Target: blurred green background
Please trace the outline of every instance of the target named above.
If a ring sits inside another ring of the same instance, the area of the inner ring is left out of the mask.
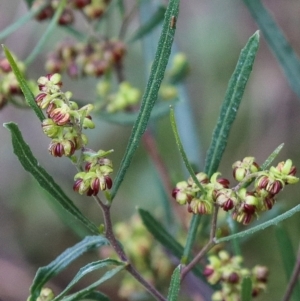
[[[57,215],[48,195],[42,190],[31,176],[25,172],[13,153],[9,132],[0,126],[0,299],[7,301],[26,300],[30,284],[38,267],[49,263],[66,248],[76,243],[78,238]],[[241,49],[250,37],[258,28],[241,0],[192,0],[188,1],[182,0],[175,41],[177,48],[187,55],[190,65],[190,73],[185,82],[196,124],[196,132],[201,145],[199,160],[203,162],[219,112],[219,108],[224,96],[228,81],[234,69]],[[282,71],[262,36],[260,47],[252,73],[219,170],[226,177],[232,179],[231,164],[249,155],[256,157],[258,163],[262,163],[279,144],[286,143],[276,162],[290,157],[296,166],[300,166],[299,150],[300,146],[300,100],[289,87]],[[79,197],[72,189],[75,169],[66,158],[52,158],[47,151],[49,139],[43,135],[39,121],[30,110],[21,110],[8,104],[0,113],[1,123],[13,121],[18,124],[33,152],[41,164],[64,189],[67,194],[85,214],[98,224],[102,223],[102,217],[95,203],[87,197]],[[161,215],[162,209],[160,189],[157,184],[157,175],[149,158],[141,144],[113,206],[113,221],[126,221],[135,211],[137,206]],[[251,267],[256,264],[268,265],[270,271],[268,290],[259,300],[281,300],[287,283],[280,256],[273,226],[241,242],[246,267]],[[92,149],[115,149],[112,158],[117,170],[132,128],[105,122],[94,117],[97,129],[87,132]],[[263,2],[272,13],[296,52],[300,53],[300,2],[295,0],[284,1],[269,0]],[[181,163],[172,133],[168,115],[158,121],[157,141],[160,154],[165,161],[171,177],[175,181],[181,180]],[[27,57],[47,27],[45,23],[30,21],[2,42],[22,60]],[[144,64],[142,48],[138,42],[128,46],[125,64],[127,78],[136,86],[143,90],[147,77],[148,66]],[[23,15],[27,9],[24,1],[10,0],[0,0],[0,31]],[[94,89],[97,79],[72,81],[64,75],[64,90],[71,90],[76,99],[91,100],[95,97]],[[66,32],[60,29],[48,41],[44,51],[28,69],[29,78],[35,79],[45,74],[44,65],[47,51],[52,51],[57,41],[66,36]],[[96,258],[95,253],[84,257],[53,280],[52,286],[59,290],[68,283],[80,265]],[[277,205],[285,211],[299,203],[300,184],[286,188],[279,198]],[[297,214],[283,223],[293,240],[294,252],[298,247],[300,235],[299,215]],[[113,284],[104,288],[113,300],[119,300],[114,294],[116,290]],[[113,35],[118,33],[118,20],[110,22],[109,29]],[[128,29],[128,36],[138,25],[138,16]],[[126,1],[127,9],[131,8],[135,1]],[[84,26],[79,20],[78,27]]]

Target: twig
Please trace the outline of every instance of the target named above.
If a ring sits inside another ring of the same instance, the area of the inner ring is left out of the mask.
[[[282,300],[282,301],[286,301],[290,300],[292,293],[294,288],[297,283],[298,278],[300,271],[300,247],[298,251],[297,260],[294,269],[289,282],[284,296]]]
[[[212,220],[212,224],[211,228],[210,237],[208,242],[194,258],[182,271],[181,274],[181,281],[183,281],[183,280],[188,273],[193,269],[195,265],[199,263],[199,262],[203,257],[216,243],[214,239],[215,237],[217,220],[218,208],[216,205],[214,208]]]
[[[140,283],[146,288],[148,292],[156,298],[156,300],[162,301],[166,301],[166,298],[153,286],[145,280],[129,261],[128,258],[114,234],[111,220],[110,211],[110,205],[104,204],[98,196],[94,197],[94,198],[100,207],[103,213],[105,228],[105,236],[108,240],[120,259],[126,264],[126,270]]]

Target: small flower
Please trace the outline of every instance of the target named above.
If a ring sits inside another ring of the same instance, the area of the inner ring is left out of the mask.
[[[61,78],[60,74],[56,73],[54,74],[49,74],[45,76],[39,78],[37,82],[38,82],[39,90],[42,92],[49,93],[51,94],[59,92],[62,85]]]
[[[274,178],[272,175],[262,175],[256,179],[255,187],[258,189],[262,189],[267,191],[271,194],[274,195],[278,194],[283,188],[284,187],[284,183],[282,180]]]
[[[253,157],[245,157],[242,161],[238,161],[233,164],[232,166],[233,170],[233,175],[236,180],[240,182],[249,174],[257,172],[260,168],[258,164],[254,161],[256,159]]]
[[[216,198],[215,202],[225,211],[228,211],[232,209],[237,203],[237,197],[235,193],[232,189],[228,189],[224,188],[219,190],[216,192]]]
[[[188,205],[188,211],[195,214],[211,214],[213,206],[209,201],[202,199],[193,198],[189,204]]]

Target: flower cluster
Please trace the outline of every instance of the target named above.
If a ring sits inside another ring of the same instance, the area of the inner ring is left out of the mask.
[[[69,0],[62,14],[59,19],[58,23],[61,25],[69,25],[73,23],[75,18],[75,10],[81,11],[87,19],[92,20],[99,19],[103,14],[106,10],[111,0]],[[49,4],[35,17],[39,21],[47,20],[52,18],[58,6],[59,2],[58,0],[51,0]],[[43,5],[47,0],[36,0],[33,5],[34,7]]]
[[[0,60],[0,109],[2,108],[10,101],[17,104],[24,105],[24,100],[23,95],[16,78],[6,57],[1,57]],[[15,56],[13,55],[15,61],[20,71],[24,74],[25,70],[25,66],[22,62],[17,60]],[[33,86],[33,81],[28,81],[29,86]]]
[[[42,288],[41,292],[40,293],[40,294],[36,300],[39,301],[50,301],[54,299],[55,297],[54,293],[53,292],[50,288]]]
[[[76,191],[80,194],[85,194],[89,196],[93,196],[97,195],[100,190],[103,191],[112,188],[112,180],[109,175],[113,172],[112,161],[105,157],[110,151],[106,152],[101,150],[96,153],[88,151],[84,151],[84,156],[83,158],[86,163],[85,167],[85,171],[77,173],[74,178],[75,182],[73,186],[74,191]]]
[[[245,157],[242,161],[238,161],[233,164],[233,173],[234,177],[239,183],[235,188],[229,188],[229,180],[222,178],[218,178],[220,173],[214,173],[210,178],[203,172],[197,174],[196,177],[200,185],[197,185],[192,178],[178,183],[172,193],[177,202],[182,205],[188,204],[188,211],[197,214],[211,214],[214,205],[218,206],[225,211],[232,211],[232,218],[245,225],[250,223],[253,217],[264,211],[272,209],[275,202],[275,196],[288,184],[293,184],[298,182],[299,178],[295,177],[296,169],[289,158],[286,162],[280,162],[276,167],[272,167],[268,170],[260,170],[259,166],[255,161],[254,157]],[[254,186],[250,191],[246,188],[254,181]]]
[[[53,156],[58,157],[67,156],[76,161],[76,157],[73,156],[76,150],[82,149],[82,155],[79,162],[85,163],[85,170],[76,174],[73,189],[81,194],[87,194],[88,196],[97,195],[100,190],[103,191],[112,187],[112,180],[109,176],[113,170],[111,161],[104,157],[112,151],[106,151],[101,150],[95,152],[86,148],[87,141],[87,137],[82,133],[82,129],[94,129],[94,124],[89,113],[93,110],[93,106],[89,104],[79,108],[76,102],[70,100],[72,95],[70,91],[65,93],[61,91],[62,82],[60,74],[49,74],[38,79],[38,84],[40,92],[35,99],[37,104],[41,109],[45,109],[48,118],[44,119],[42,123],[43,132],[52,140],[49,146],[49,151]]]
[[[114,225],[114,231],[118,239],[122,244],[123,247],[131,262],[148,282],[152,283],[158,290],[162,290],[168,287],[170,277],[174,268],[169,259],[160,246],[156,244],[153,237],[143,225],[141,219],[136,214],[128,221],[118,223]],[[119,289],[119,295],[124,298],[131,300],[138,296],[142,299],[144,291],[140,285],[128,274],[126,273],[123,278]],[[105,257],[112,257],[116,256],[110,247],[105,248],[101,248],[102,255]]]
[[[118,91],[115,93],[110,93],[110,82],[105,80],[99,82],[97,86],[97,93],[101,99],[102,107],[105,107],[106,112],[113,113],[119,111],[123,111],[128,110],[138,103],[141,97],[141,93],[139,89],[135,88],[128,82],[121,82],[118,87]]]
[[[212,301],[240,301],[241,293],[241,288],[243,279],[247,277],[251,279],[252,283],[252,296],[255,297],[264,291],[265,291],[268,274],[268,270],[266,267],[257,265],[251,270],[242,267],[241,265],[243,261],[242,257],[236,256],[231,257],[226,251],[221,251],[216,255],[212,255],[208,257],[209,263],[205,268],[203,272],[207,279],[210,284],[215,284],[219,283],[221,285],[221,289],[215,292],[212,297]]]
[[[51,73],[57,73],[67,72],[70,77],[75,78],[86,76],[92,76],[99,77],[111,70],[114,65],[121,62],[125,53],[125,47],[124,43],[118,40],[110,39],[112,40],[96,41],[85,43],[77,43],[65,42],[59,45],[55,52],[50,54],[46,62],[46,70]]]
[[[49,74],[49,75],[38,78],[38,84],[40,92],[35,99],[38,106],[42,109],[46,109],[46,111],[48,118],[44,119],[42,123],[43,132],[52,140],[49,147],[49,152],[56,157],[68,156],[69,157],[73,155],[75,151],[87,144],[87,137],[81,133],[81,128],[94,128],[94,125],[89,114],[94,107],[91,105],[87,105],[79,109],[77,103],[70,100],[72,95],[70,91],[65,93],[61,91],[62,82],[60,74]]]

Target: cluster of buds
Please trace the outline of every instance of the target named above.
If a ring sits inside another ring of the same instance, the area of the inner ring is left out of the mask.
[[[58,73],[67,72],[70,77],[75,78],[86,76],[92,76],[99,77],[106,73],[122,61],[125,53],[125,45],[121,41],[112,39],[99,42],[100,41],[96,41],[85,43],[77,43],[65,42],[58,47],[56,51],[50,54],[46,62],[46,70],[51,73]]]
[[[43,120],[42,125],[43,132],[52,140],[49,146],[49,151],[53,156],[58,157],[66,156],[71,157],[75,151],[83,147],[87,144],[87,137],[82,132],[82,128],[94,128],[94,124],[89,115],[94,106],[90,105],[87,105],[79,109],[77,103],[70,100],[72,95],[70,91],[65,93],[61,91],[62,82],[60,74],[49,74],[45,76],[38,78],[38,84],[40,92],[35,99],[38,106],[42,109],[46,109],[47,118]]]
[[[75,175],[75,181],[73,189],[81,194],[85,194],[89,196],[96,196],[100,190],[103,191],[112,187],[112,180],[109,175],[112,173],[112,162],[104,156],[112,152],[100,150],[95,152],[86,148],[87,141],[87,137],[82,133],[82,129],[93,129],[95,126],[90,115],[93,106],[89,104],[79,109],[76,102],[70,100],[72,95],[71,92],[61,92],[62,83],[60,74],[49,74],[38,79],[38,84],[40,92],[35,99],[37,104],[41,109],[45,109],[48,118],[44,119],[42,123],[43,132],[52,140],[49,146],[49,151],[53,156],[58,157],[66,156],[71,158],[76,161],[74,154],[76,150],[82,149],[82,155],[79,162],[85,163],[85,167],[84,171],[80,172]]]
[[[8,61],[6,57],[0,57],[0,109],[2,108],[10,101],[17,103],[22,100],[22,104],[24,104],[24,100],[23,95],[20,88],[17,80],[14,74]],[[25,70],[25,66],[22,62],[17,60],[15,56],[14,55],[14,59],[20,71],[24,74]],[[33,82],[32,81],[28,81],[29,86],[33,86]]]
[[[39,301],[50,301],[54,299],[55,297],[54,293],[53,292],[50,288],[42,288],[42,289],[39,296],[36,300]]]
[[[208,257],[209,263],[205,268],[203,273],[207,278],[208,282],[213,285],[218,283],[221,285],[221,289],[213,294],[212,301],[241,301],[241,294],[242,282],[245,277],[250,278],[252,282],[252,296],[256,297],[266,289],[266,285],[268,274],[268,270],[266,267],[257,265],[251,270],[241,267],[243,260],[241,256],[235,256],[231,257],[226,251],[221,251],[216,255],[212,255]]]
[[[97,151],[99,152],[83,151],[83,159],[86,163],[84,171],[76,174],[74,178],[75,182],[73,186],[74,191],[76,191],[80,194],[85,194],[88,196],[96,196],[100,190],[104,191],[112,187],[112,180],[110,175],[113,171],[112,162],[105,156],[111,152],[111,151],[106,152],[102,150]]]
[[[169,284],[169,280],[172,274],[174,267],[170,262],[168,257],[164,252],[159,244],[156,244],[153,237],[143,225],[141,219],[136,214],[128,221],[118,223],[114,225],[114,231],[119,241],[121,242],[124,249],[130,260],[146,280],[152,284],[159,290],[163,291]],[[144,292],[142,288],[130,275],[126,273],[123,278],[119,287],[119,295],[124,298],[132,300],[138,295],[141,297]],[[110,247],[101,248],[102,255],[105,257],[114,257],[116,256]]]
[[[58,21],[59,25],[69,25],[73,23],[75,19],[75,10],[80,11],[84,14],[87,19],[92,20],[99,19],[103,14],[106,10],[111,0],[69,0],[63,12]],[[58,6],[59,2],[58,0],[51,0],[50,2],[47,0],[36,0],[33,5],[35,7],[43,5],[48,1],[48,5],[35,17],[39,21],[47,20],[52,18]]]
[[[105,107],[106,112],[113,113],[119,111],[124,111],[132,109],[139,101],[141,97],[141,93],[139,89],[135,88],[128,82],[121,82],[118,87],[118,91],[115,93],[110,93],[110,82],[105,80],[99,82],[97,86],[97,93],[101,99],[102,107]]]
[[[214,173],[210,179],[205,173],[201,172],[196,175],[197,178],[202,187],[199,187],[192,178],[178,183],[172,194],[178,203],[182,205],[187,204],[188,211],[197,214],[211,214],[214,205],[221,208],[225,211],[232,211],[232,218],[245,225],[249,224],[254,216],[258,216],[262,212],[272,209],[275,202],[275,196],[288,184],[293,184],[298,182],[299,178],[295,177],[296,169],[289,158],[286,162],[280,162],[276,167],[272,167],[268,170],[261,170],[259,166],[255,161],[254,157],[245,157],[242,161],[238,161],[233,164],[233,172],[234,178],[240,183],[236,186],[229,189],[229,180],[222,178],[218,178],[221,173]],[[253,189],[247,191],[247,187],[254,181]]]

